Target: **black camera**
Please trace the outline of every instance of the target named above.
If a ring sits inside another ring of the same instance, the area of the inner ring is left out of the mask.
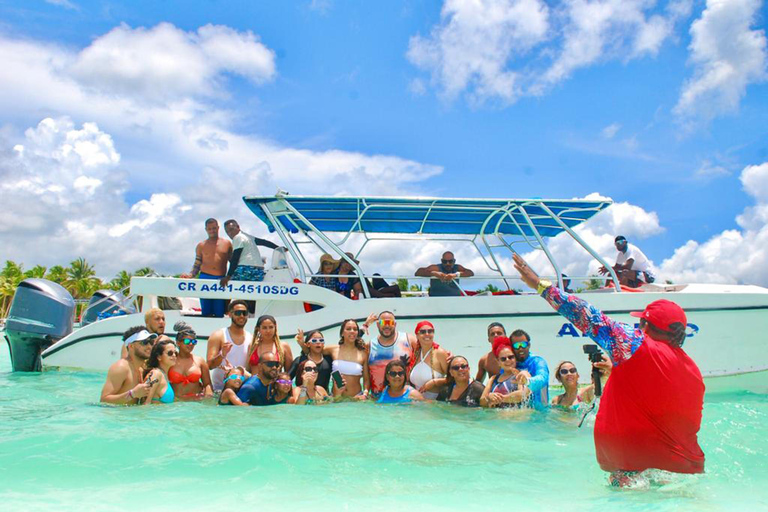
[[[594,344],[587,344],[582,347],[584,353],[588,355],[590,363],[597,363],[603,361],[602,352],[598,346]],[[601,378],[601,373],[599,369],[592,366],[592,379],[595,389],[595,396],[600,397],[602,393]]]
[[[587,344],[582,346],[583,352],[588,355],[589,360],[591,363],[602,362],[602,352],[598,346],[593,344]]]

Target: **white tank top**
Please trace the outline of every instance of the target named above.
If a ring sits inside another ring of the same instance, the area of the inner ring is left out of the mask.
[[[443,378],[445,375],[435,370],[425,361],[427,357],[431,357],[432,352],[432,348],[421,357],[420,361],[412,368],[410,375],[411,384],[417,389],[421,388],[428,381],[435,378]],[[434,399],[437,397],[438,393],[434,392],[426,392],[422,393],[425,398]]]
[[[223,328],[222,330],[225,342],[232,343],[232,348],[226,357],[222,362],[218,368],[212,369],[211,374],[212,383],[214,391],[221,391],[223,388],[223,380],[226,372],[224,368],[229,367],[236,367],[238,366],[247,367],[248,357],[248,348],[253,340],[253,335],[245,330],[245,337],[244,342],[239,345],[235,343],[230,333],[229,328]]]

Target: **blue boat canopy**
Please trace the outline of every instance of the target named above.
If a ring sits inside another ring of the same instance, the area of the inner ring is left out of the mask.
[[[462,199],[407,197],[364,197],[296,196],[279,194],[266,197],[244,197],[245,204],[274,232],[278,221],[284,230],[294,233],[305,231],[360,233],[387,233],[443,235],[487,235],[491,234],[530,237],[534,235],[531,224],[542,237],[552,237],[565,230],[555,217],[571,229],[611,204],[611,200],[480,199]]]

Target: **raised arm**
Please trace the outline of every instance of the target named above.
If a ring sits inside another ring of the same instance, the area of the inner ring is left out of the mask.
[[[623,364],[641,345],[645,336],[641,331],[634,329],[631,325],[614,321],[599,310],[585,301],[554,286],[550,285],[541,291],[541,295],[559,314],[567,319],[599,345],[608,353],[614,365]],[[540,281],[538,276],[519,255],[514,254],[515,266],[524,282],[532,288],[537,289]]]
[[[253,237],[253,239],[258,246],[263,246],[274,250],[278,248],[276,244],[269,240],[257,238],[258,237]]]

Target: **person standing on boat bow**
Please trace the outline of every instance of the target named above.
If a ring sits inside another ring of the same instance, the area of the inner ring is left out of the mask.
[[[222,280],[225,276],[228,263],[232,254],[232,245],[229,241],[219,237],[219,225],[216,219],[210,218],[205,221],[205,228],[208,238],[197,245],[195,261],[190,272],[181,274],[181,278],[188,279],[193,278]],[[202,317],[224,317],[226,300],[217,299],[200,299]]]
[[[475,272],[460,265],[456,264],[455,255],[451,252],[445,252],[442,256],[440,264],[434,264],[420,268],[415,272],[415,276],[420,277],[431,277],[430,281],[429,296],[460,296],[464,295],[458,285],[460,277],[473,277]]]
[[[518,254],[514,254],[515,267],[526,284],[537,291],[554,309],[606,350],[613,364],[613,370],[604,390],[594,429],[594,436],[597,460],[603,470],[610,472],[610,483],[615,486],[629,486],[640,471],[653,468],[678,473],[703,473],[705,458],[696,438],[701,424],[705,388],[700,371],[696,364],[682,349],[686,334],[687,318],[682,308],[673,302],[662,299],[648,304],[643,312],[632,312],[632,316],[640,318],[640,328],[615,321],[587,302],[556,287],[536,274]]]

